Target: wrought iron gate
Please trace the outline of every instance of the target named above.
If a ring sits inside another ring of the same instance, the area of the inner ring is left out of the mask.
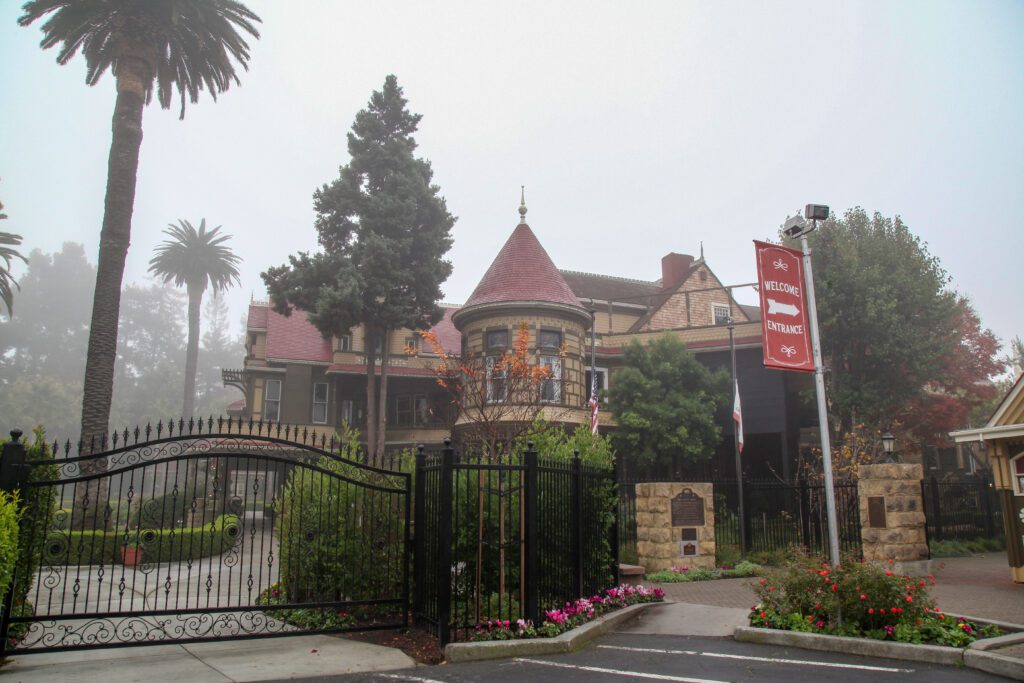
[[[403,627],[408,625],[410,545],[410,474],[371,467],[360,462],[354,446],[282,425],[212,419],[205,422],[173,423],[114,435],[109,443],[26,447],[15,439],[5,445],[0,465],[0,487],[19,490],[23,508],[18,565],[3,608],[3,654]],[[54,451],[56,459],[40,457],[45,449]]]

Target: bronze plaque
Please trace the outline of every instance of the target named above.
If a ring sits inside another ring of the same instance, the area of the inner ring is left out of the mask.
[[[683,556],[697,556],[697,551],[696,544],[688,542],[683,544]]]
[[[680,541],[698,541],[697,529],[695,528],[682,528],[681,531]]]
[[[868,499],[868,522],[870,528],[887,528],[885,505],[884,496],[870,496]]]
[[[672,526],[676,527],[683,526],[704,526],[705,522],[704,505],[703,499],[688,488],[682,490],[671,502],[671,508]]]

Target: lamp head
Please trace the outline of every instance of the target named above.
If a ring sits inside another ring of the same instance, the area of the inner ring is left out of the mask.
[[[826,220],[829,215],[829,207],[825,205],[809,204],[805,206],[804,217],[808,220]]]
[[[783,232],[787,237],[794,238],[798,237],[808,231],[808,225],[806,220],[798,214],[787,219],[783,227]]]

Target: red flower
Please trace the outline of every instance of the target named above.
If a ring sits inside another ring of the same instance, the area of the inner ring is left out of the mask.
[[[892,571],[888,570],[886,570],[884,575],[891,576],[893,575]]]
[[[865,594],[861,594],[860,596],[860,600],[863,601],[867,599],[867,595]]]
[[[837,592],[838,588],[838,585],[836,584],[832,584],[832,590],[833,592]]]
[[[875,611],[874,608],[869,608],[868,611],[869,614],[874,614]]]
[[[881,614],[885,614],[886,613],[886,609],[885,608],[881,608],[880,611]]]
[[[759,615],[762,619],[766,618],[767,615],[765,611],[761,611]]]
[[[908,603],[912,603],[913,601],[913,600],[912,596],[908,595],[906,596],[906,600]]]

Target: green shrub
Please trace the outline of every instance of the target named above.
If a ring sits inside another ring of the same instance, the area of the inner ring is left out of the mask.
[[[376,473],[324,456],[312,463],[318,468],[339,476],[332,476],[299,463],[291,469],[275,503],[280,547],[280,586],[294,602],[369,600],[401,595],[403,575],[400,569],[404,540],[404,497],[367,487],[373,485],[393,488],[401,481],[398,476]],[[347,429],[341,437],[340,453],[345,459],[357,460],[359,453],[357,434]]]
[[[963,647],[977,638],[996,635],[998,630],[990,627],[981,628],[967,620],[948,617],[935,607],[928,590],[934,577],[922,578],[896,574],[890,569],[861,562],[848,562],[837,567],[805,557],[799,557],[783,568],[768,572],[755,588],[760,601],[750,612],[750,623],[757,627],[804,631],[914,643],[927,643]]]
[[[1001,536],[996,538],[963,539],[943,540],[933,540],[928,544],[932,558],[951,557],[964,557],[975,554],[1005,550],[1005,538]]]
[[[745,560],[734,567],[709,569],[705,568],[676,568],[652,573],[645,576],[646,581],[652,583],[674,583],[709,580],[728,578],[742,578],[755,576],[761,573],[762,567]]]
[[[8,493],[0,492],[0,594],[5,596],[12,580],[19,553],[18,539],[19,535],[19,522],[20,514],[18,492]]]
[[[221,516],[201,526],[180,529],[148,529],[125,531],[88,530],[84,531],[52,531],[48,534],[43,551],[43,564],[54,566],[71,566],[122,563],[121,548],[126,545],[136,545],[142,548],[142,561],[148,563],[176,562],[222,554],[237,542],[241,534],[241,526],[237,515],[230,514]]]
[[[44,543],[40,542],[45,538],[52,519],[56,500],[56,488],[52,486],[25,487],[20,494],[22,506],[18,537],[18,555],[13,578],[14,588],[14,607],[21,613],[25,608],[25,601],[35,579]],[[59,473],[58,466],[52,463],[53,457],[50,449],[45,440],[45,433],[42,427],[37,427],[34,431],[34,442],[25,446],[27,463],[45,462],[50,464],[34,465],[30,468],[30,481],[50,481],[58,479]],[[7,441],[0,441],[0,452],[3,445]]]

